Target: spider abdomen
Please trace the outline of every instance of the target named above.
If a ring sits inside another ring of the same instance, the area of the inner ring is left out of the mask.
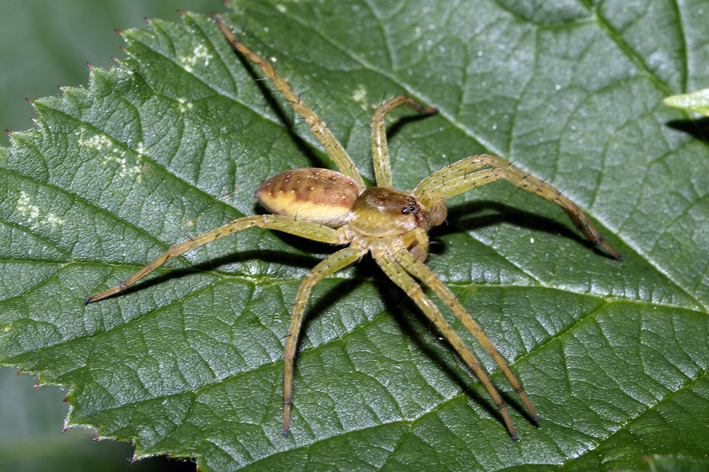
[[[341,173],[327,169],[315,168],[303,168],[284,172],[268,179],[256,190],[255,196],[268,211],[275,214],[335,227],[343,225],[359,194],[359,189],[351,178]]]

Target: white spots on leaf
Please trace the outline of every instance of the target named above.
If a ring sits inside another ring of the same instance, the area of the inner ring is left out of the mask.
[[[122,178],[137,176],[137,180],[140,182],[142,169],[141,165],[133,160],[131,163],[126,157],[130,152],[125,149],[121,149],[108,136],[99,134],[93,134],[87,138],[83,135],[86,130],[82,129],[78,141],[79,145],[93,150],[103,156],[102,164],[118,164],[118,170],[117,175]],[[141,140],[137,146],[138,161],[144,153],[144,144]]]
[[[277,10],[281,13],[285,13],[287,9],[285,5],[281,4],[278,4],[275,6]]]
[[[21,191],[17,204],[17,210],[22,216],[33,230],[39,227],[39,226],[48,225],[54,228],[64,224],[66,221],[55,214],[48,211],[43,217],[39,206],[33,204],[29,195],[25,191]]]
[[[209,52],[206,46],[201,44],[193,48],[192,55],[184,56],[179,56],[179,60],[182,65],[187,72],[192,72],[194,67],[201,63],[205,66],[209,66],[209,62],[213,57]]]
[[[118,176],[123,178],[128,177],[137,176],[137,179],[140,180],[140,174],[142,170],[140,166],[128,166],[125,158],[114,155],[110,155],[104,159],[103,164],[112,162],[118,164]],[[122,154],[125,155],[125,152]]]
[[[181,113],[185,113],[187,110],[191,110],[193,107],[193,103],[188,101],[184,98],[178,98],[177,100],[179,104],[178,108]]]
[[[84,134],[82,129],[79,141],[78,140],[79,145],[91,148],[100,151],[111,146],[113,142],[107,136],[103,135],[95,134],[87,139],[84,138]]]
[[[353,92],[352,96],[352,100],[360,104],[363,108],[367,109],[367,103],[366,99],[367,95],[367,91],[364,86],[365,85],[360,84]]]

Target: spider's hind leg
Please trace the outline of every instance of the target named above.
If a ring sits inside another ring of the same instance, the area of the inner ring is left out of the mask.
[[[281,231],[303,237],[307,239],[333,244],[343,244],[339,241],[336,231],[331,228],[317,224],[303,221],[298,221],[287,217],[274,215],[257,215],[237,219],[218,228],[171,247],[164,253],[117,286],[93,295],[85,300],[86,304],[98,301],[123,291],[137,282],[173,258],[180,256],[194,249],[209,243],[215,240],[254,226]]]
[[[305,309],[312,288],[324,278],[357,261],[364,253],[363,251],[352,247],[347,247],[329,256],[314,267],[302,282],[297,294],[291,322],[286,341],[284,356],[284,408],[283,435],[287,437],[290,427],[290,420],[292,401],[292,391],[294,358]]]
[[[239,41],[235,37],[228,29],[219,15],[215,15],[213,19],[217,24],[226,38],[237,51],[258,66],[266,77],[272,82],[294,109],[309,125],[312,132],[320,142],[324,149],[342,173],[352,178],[361,191],[365,189],[364,183],[352,160],[344,148],[317,114],[300,99],[282,77],[275,71],[271,64],[259,56]]]

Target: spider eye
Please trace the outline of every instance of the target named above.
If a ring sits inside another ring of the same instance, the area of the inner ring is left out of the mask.
[[[401,212],[403,214],[408,214],[410,210],[410,208],[408,207],[404,207]]]

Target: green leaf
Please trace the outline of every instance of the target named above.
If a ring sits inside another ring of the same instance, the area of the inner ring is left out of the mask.
[[[190,253],[119,296],[85,307],[84,298],[120,282],[171,245],[258,210],[251,194],[264,178],[292,168],[332,165],[304,124],[252,66],[237,57],[208,18],[186,14],[183,26],[154,19],[148,30],[126,30],[128,59],[112,69],[91,69],[89,88],[66,88],[61,96],[33,102],[39,115],[35,130],[12,134],[12,148],[0,150],[1,325],[0,360],[40,376],[40,383],[71,387],[69,424],[98,426],[101,436],[135,441],[137,457],[161,454],[197,458],[200,470],[511,470],[648,469],[642,457],[654,454],[700,461],[709,454],[705,428],[709,420],[709,280],[705,276],[709,259],[709,151],[693,121],[662,104],[665,95],[708,86],[708,1],[684,4],[479,1],[444,5],[440,2],[269,2],[241,0],[227,20],[244,31],[243,41],[272,61],[298,94],[330,124],[370,184],[372,177],[368,123],[375,105],[401,91],[440,110],[440,115],[389,122],[394,183],[405,190],[448,163],[478,152],[498,154],[562,190],[588,213],[625,260],[618,263],[591,247],[555,205],[499,182],[451,200],[448,224],[431,233],[435,245],[428,261],[507,357],[541,415],[539,428],[531,424],[503,376],[459,324],[454,323],[504,393],[522,440],[511,441],[483,388],[426,319],[367,259],[315,287],[297,357],[292,436],[281,436],[282,353],[295,294],[304,274],[334,248],[253,228]]]
[[[675,95],[665,98],[664,102],[668,105],[688,111],[700,113],[706,116],[709,116],[709,88],[685,94]]]
[[[0,98],[0,122],[5,129],[24,129],[35,114],[33,109],[26,104],[24,98],[45,96],[57,93],[57,85],[77,85],[86,83],[86,63],[103,67],[112,64],[111,57],[119,54],[118,48],[123,44],[122,38],[113,31],[117,28],[125,29],[142,23],[145,17],[175,19],[180,18],[175,8],[196,9],[208,14],[221,8],[221,0],[123,0],[119,2],[111,0],[32,0],[17,2],[0,2],[0,44],[5,45],[0,50],[0,62],[2,69],[0,76],[0,89],[4,92]],[[10,138],[0,133],[0,145],[7,146]]]

